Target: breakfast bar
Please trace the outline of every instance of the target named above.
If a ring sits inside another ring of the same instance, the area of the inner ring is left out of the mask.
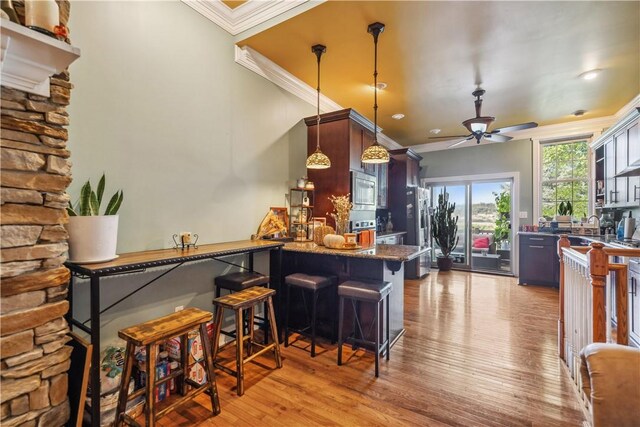
[[[356,249],[332,249],[309,242],[302,243],[292,242],[285,244],[283,248],[282,273],[283,277],[289,274],[298,273],[319,274],[329,274],[338,277],[338,283],[359,279],[392,282],[392,291],[390,297],[390,338],[392,346],[404,334],[404,262],[413,260],[429,250],[418,246],[380,244]],[[330,329],[338,315],[337,304],[324,304],[319,310],[319,334],[329,338],[334,338],[336,331]],[[284,316],[282,310],[289,308],[283,306],[281,296],[280,317]],[[365,320],[373,314],[362,313]],[[285,324],[280,320],[278,324],[282,328]],[[284,282],[280,280],[273,282],[280,284]],[[297,321],[294,315],[292,322]]]

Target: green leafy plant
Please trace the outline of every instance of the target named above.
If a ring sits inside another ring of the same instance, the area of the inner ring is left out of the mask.
[[[497,244],[505,240],[509,239],[509,231],[511,228],[511,222],[509,216],[511,212],[511,192],[507,189],[503,189],[499,194],[494,192],[496,204],[496,208],[498,215],[496,219],[496,225],[493,231],[493,239]]]
[[[102,202],[105,186],[105,175],[103,174],[98,184],[96,191],[93,190],[89,180],[82,186],[80,193],[80,197],[75,209],[70,201],[67,211],[70,216],[95,216],[99,215],[100,207]],[[104,215],[115,215],[118,211],[123,200],[123,191],[119,189],[111,198],[105,210]]]
[[[573,215],[573,206],[571,202],[569,201],[564,202],[564,201],[559,204],[558,209],[557,211],[558,215],[564,216],[569,215],[569,216]]]
[[[455,203],[449,203],[449,196],[445,188],[438,197],[438,203],[431,217],[432,223],[432,236],[438,245],[442,253],[443,257],[448,258],[451,253],[457,247],[459,238],[457,235],[458,227],[457,228],[458,217],[453,215],[456,205]]]

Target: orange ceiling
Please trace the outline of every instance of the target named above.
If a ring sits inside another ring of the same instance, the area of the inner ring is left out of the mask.
[[[379,122],[388,136],[405,146],[426,143],[430,128],[442,128],[441,135],[466,133],[460,122],[474,116],[472,92],[479,83],[486,91],[482,114],[496,116],[495,128],[534,120],[543,125],[578,120],[570,114],[577,109],[589,110],[581,119],[612,115],[640,92],[640,2],[434,2],[412,1],[329,1],[240,42],[241,46],[248,45],[311,86],[316,87],[316,60],[309,47],[317,43],[326,44],[327,52],[322,59],[322,92],[345,107],[352,107],[369,118],[373,118],[373,91],[369,86],[373,81],[373,40],[367,29],[368,24],[379,21],[387,25],[379,40],[379,80],[389,84],[379,97]],[[602,73],[594,81],[584,81],[577,76],[593,67],[603,69]],[[396,113],[404,113],[406,118],[397,122],[390,117]]]
[[[221,0],[222,2],[230,8],[233,9],[239,6],[244,3],[246,3],[246,0]]]

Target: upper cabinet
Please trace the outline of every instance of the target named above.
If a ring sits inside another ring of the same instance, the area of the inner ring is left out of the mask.
[[[393,183],[393,187],[419,186],[419,176],[421,156],[409,148],[402,148],[404,149],[390,150],[391,160],[389,167],[389,172],[390,188]]]
[[[603,147],[604,161],[604,207],[618,207],[623,208],[640,206],[640,143],[639,122],[640,112],[636,109],[624,119],[605,132],[592,146],[598,152]]]
[[[351,171],[364,172],[375,176],[377,172],[375,165],[363,164],[360,160],[363,151],[373,143],[373,124],[353,109],[345,109],[320,115],[320,142],[322,151],[329,157],[332,166],[328,169],[319,170],[307,169],[308,179],[314,182],[315,188],[315,205],[314,214],[322,217],[333,211],[333,207],[328,197],[332,195],[344,195],[351,192]],[[317,137],[317,116],[305,118],[308,132],[308,155],[316,151]]]

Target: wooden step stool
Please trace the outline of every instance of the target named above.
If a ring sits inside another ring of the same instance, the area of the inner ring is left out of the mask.
[[[116,413],[116,426],[120,426],[124,422],[130,425],[138,426],[140,425],[125,413],[126,404],[130,400],[144,394],[146,395],[145,416],[147,426],[154,426],[156,421],[181,404],[193,398],[204,391],[210,391],[212,410],[214,415],[220,414],[220,404],[214,374],[211,344],[206,329],[206,323],[212,319],[212,313],[195,308],[188,308],[181,311],[124,329],[118,332],[119,337],[127,342],[125,366],[123,370]],[[177,336],[181,338],[181,364],[179,369],[172,372],[166,377],[157,381],[156,377],[157,345]],[[206,369],[207,383],[202,385],[188,378],[188,342],[187,333],[195,329],[199,329],[200,339],[203,346]],[[136,391],[129,396],[128,389],[135,358],[134,350],[136,346],[145,346],[147,359],[146,368],[146,387]],[[156,413],[155,402],[155,387],[166,382],[180,376],[179,385],[182,397]],[[194,387],[187,392],[187,385]]]
[[[274,351],[277,369],[282,367],[282,362],[272,299],[276,290],[260,287],[252,287],[236,293],[230,294],[214,299],[213,303],[216,308],[214,325],[215,329],[213,341],[213,360],[216,367],[229,374],[237,377],[237,395],[241,397],[244,393],[244,364],[252,360],[258,356],[270,350]],[[219,347],[219,342],[224,308],[234,310],[235,314],[236,334],[236,367],[235,371],[221,364],[215,362]],[[253,342],[255,305],[266,303],[268,308],[266,315],[273,339],[272,344],[264,345]],[[248,322],[249,326],[249,334],[244,337],[243,318],[243,313],[245,309],[249,310]],[[248,341],[248,357],[244,358],[243,349],[245,341]],[[253,353],[253,345],[261,348],[258,352]]]

